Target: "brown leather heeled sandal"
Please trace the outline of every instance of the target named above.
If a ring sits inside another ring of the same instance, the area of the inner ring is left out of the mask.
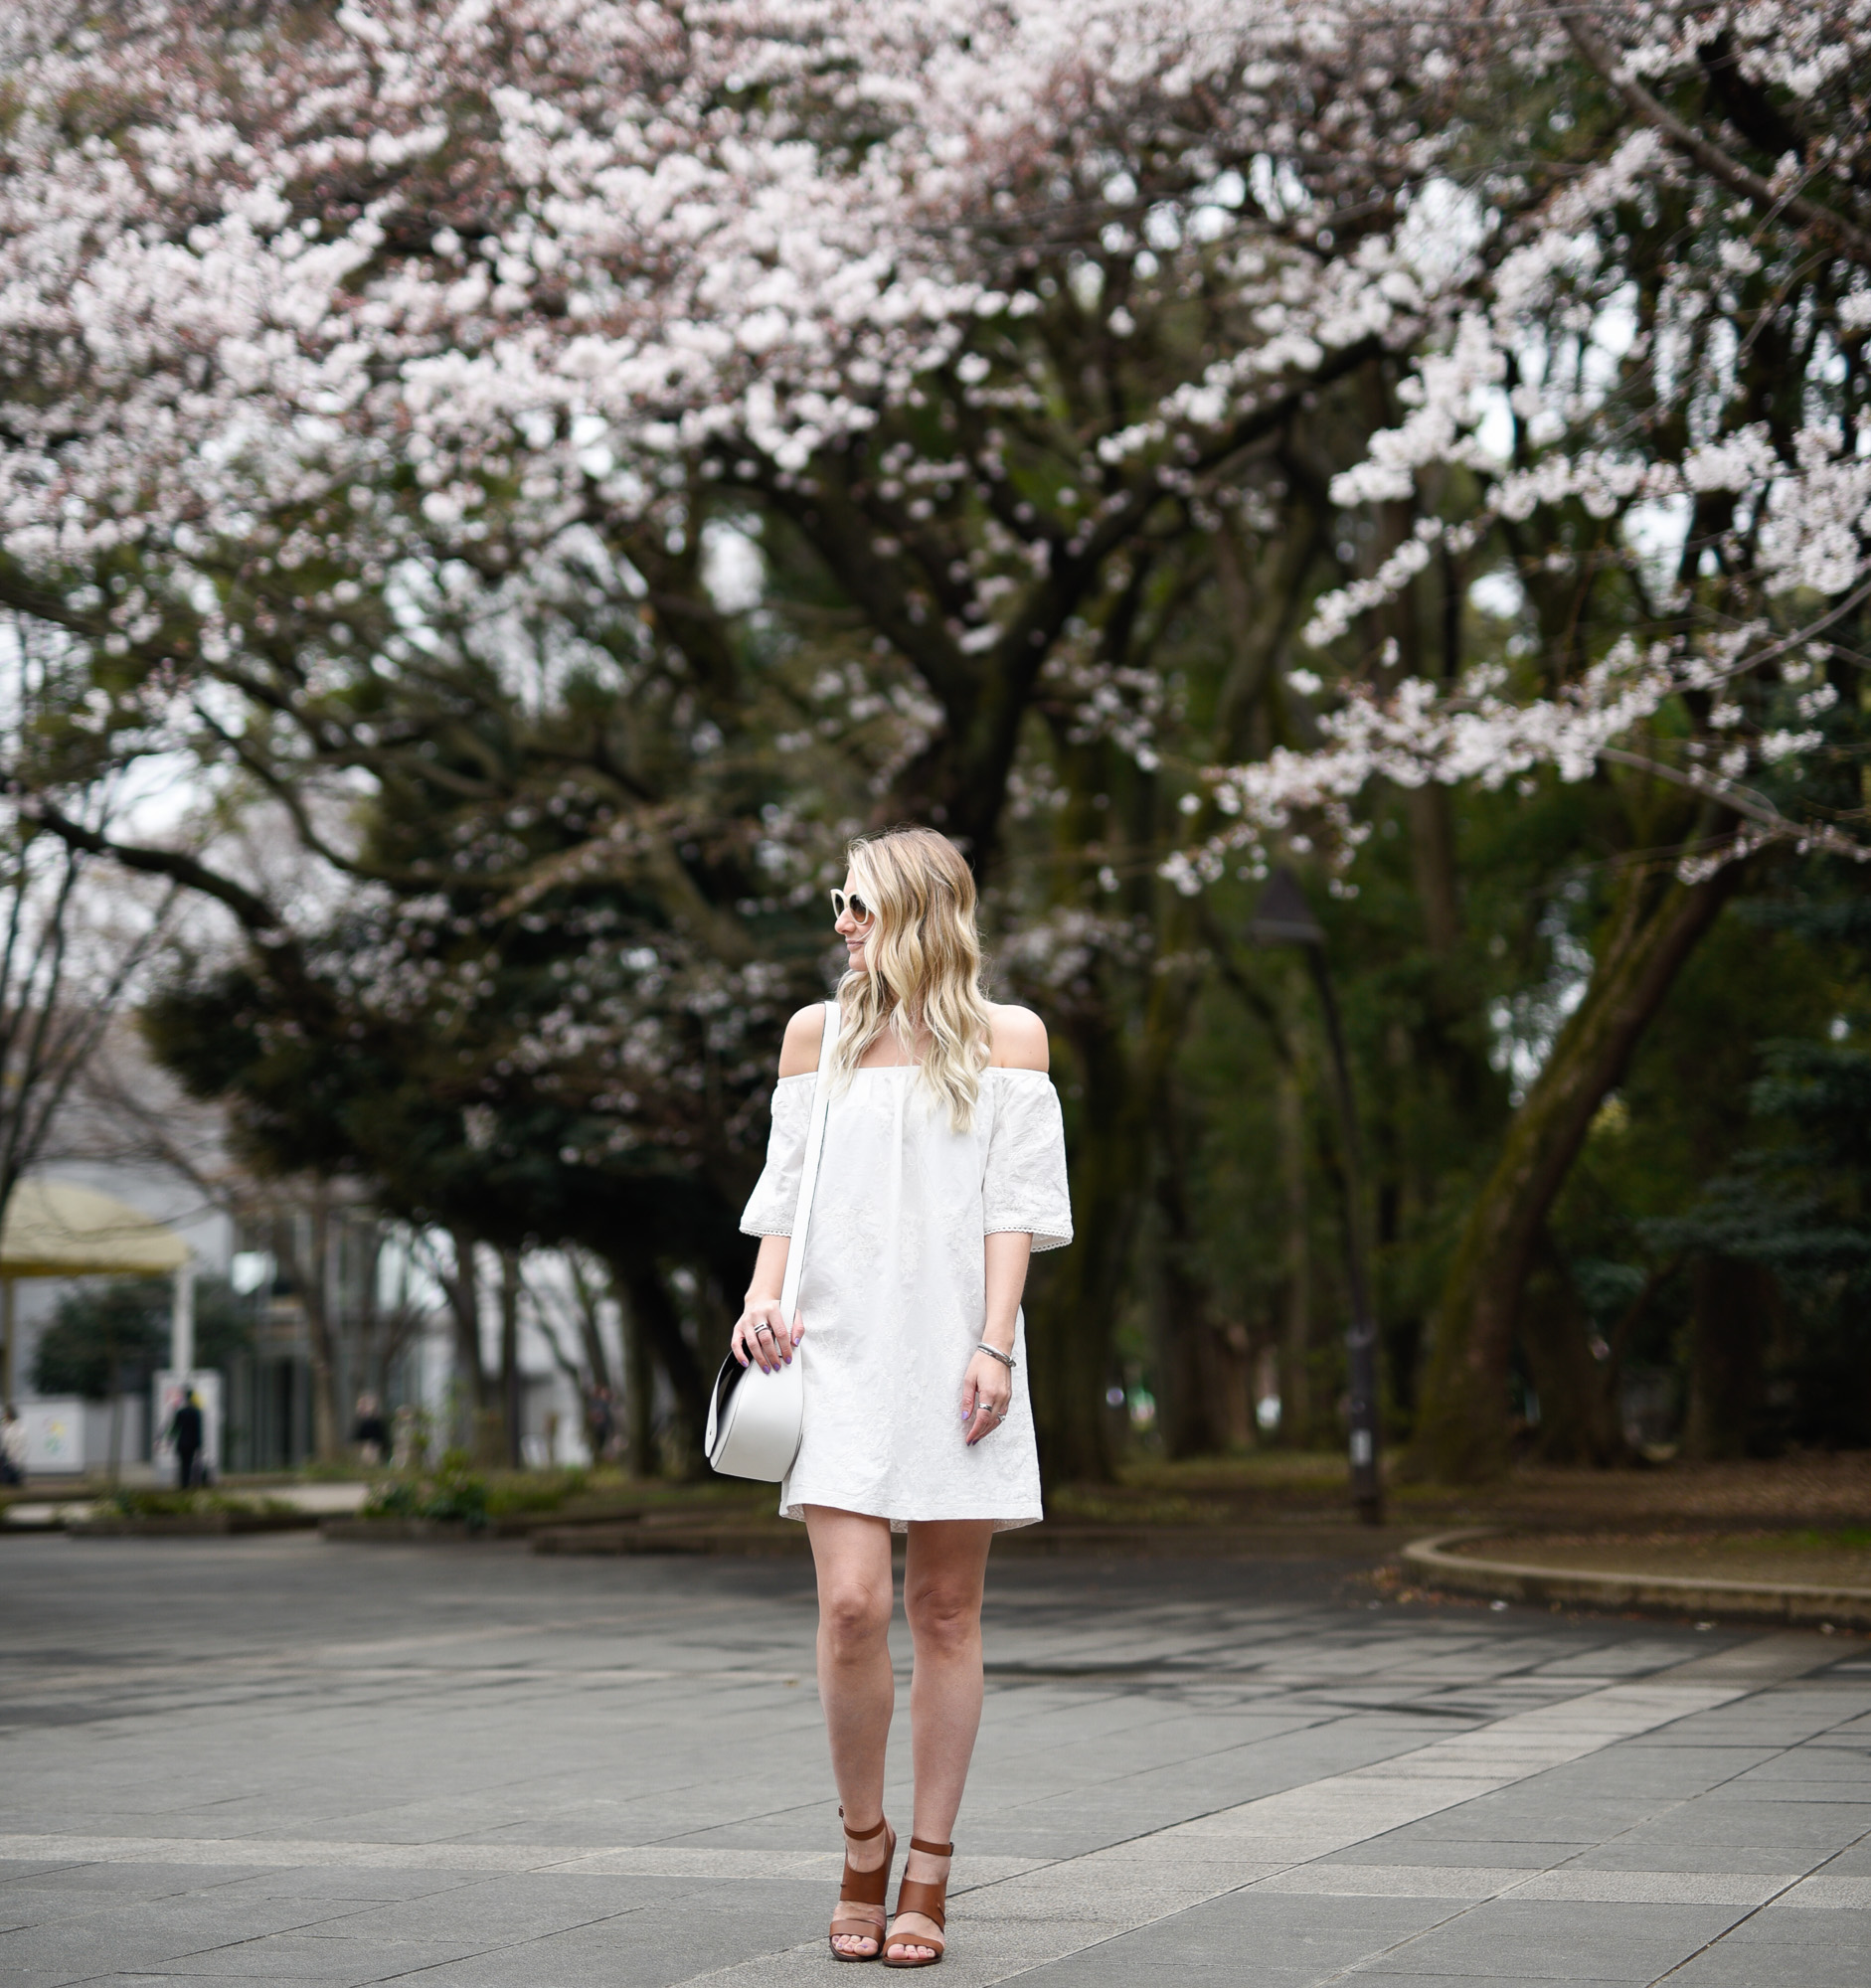
[[[882,1817],[873,1829],[863,1832],[844,1830],[849,1841],[868,1842],[882,1832],[888,1836],[886,1858],[873,1870],[861,1871],[853,1869],[847,1847],[837,1909],[830,1923],[829,1941],[844,1937],[873,1940],[873,1950],[868,1953],[849,1953],[831,1944],[833,1959],[843,1962],[875,1961],[883,1951],[886,1920],[885,1906],[896,1845],[895,1834],[889,1832],[887,1820]],[[838,1812],[842,1823],[844,1816],[842,1806]]]
[[[897,1909],[880,1947],[884,1967],[915,1968],[939,1964],[945,1951],[945,1905],[947,1877],[935,1881],[913,1881],[906,1875],[899,1888]],[[898,1933],[894,1922],[911,1913],[930,1920],[938,1929],[937,1934]],[[910,1848],[932,1856],[952,1858],[954,1844],[935,1845],[912,1836]],[[929,1958],[891,1958],[889,1951],[891,1944],[929,1947],[935,1950]]]

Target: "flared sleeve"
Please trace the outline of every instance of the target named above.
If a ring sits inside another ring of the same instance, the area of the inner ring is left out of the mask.
[[[791,1236],[796,1215],[804,1152],[816,1083],[816,1073],[780,1078],[774,1087],[766,1163],[739,1222],[742,1233],[757,1236]]]
[[[983,1189],[984,1233],[1019,1232],[1031,1234],[1035,1252],[1066,1245],[1073,1238],[1062,1114],[1059,1097],[1049,1076],[1041,1071],[1000,1068],[986,1074],[998,1091],[986,1158]]]

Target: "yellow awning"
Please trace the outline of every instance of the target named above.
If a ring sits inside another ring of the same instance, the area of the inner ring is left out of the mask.
[[[15,1186],[0,1232],[0,1278],[67,1276],[93,1274],[160,1274],[174,1271],[190,1257],[190,1246],[175,1232],[112,1197],[68,1183],[28,1179]]]

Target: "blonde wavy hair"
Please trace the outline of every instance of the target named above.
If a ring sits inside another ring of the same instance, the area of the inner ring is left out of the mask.
[[[955,844],[934,829],[907,827],[856,839],[846,848],[849,872],[875,918],[866,935],[864,969],[847,972],[838,989],[842,1018],[834,1068],[847,1078],[886,1030],[894,1031],[907,1057],[915,1056],[922,1079],[947,1108],[952,1130],[965,1131],[971,1126],[981,1071],[989,1061],[990,1010],[978,984],[982,963],[973,877]],[[918,1056],[914,1047],[919,1033],[926,1032],[926,1045]]]

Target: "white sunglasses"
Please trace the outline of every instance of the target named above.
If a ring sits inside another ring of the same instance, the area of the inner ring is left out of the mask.
[[[840,888],[832,888],[829,894],[833,906],[835,919],[842,919],[848,911],[853,918],[862,923],[869,923],[877,914],[856,892],[848,893]]]

